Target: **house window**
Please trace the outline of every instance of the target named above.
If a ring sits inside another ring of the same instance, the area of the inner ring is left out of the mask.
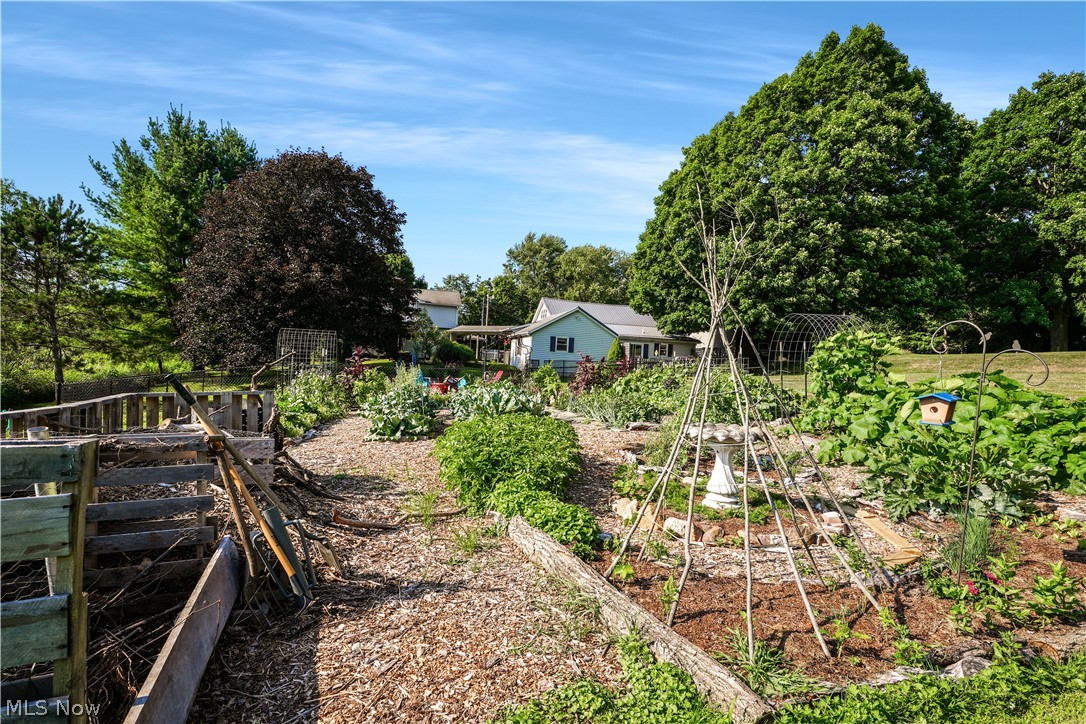
[[[654,343],[654,356],[663,357],[672,357],[674,348],[672,344],[666,343]]]
[[[570,339],[566,337],[557,337],[556,342],[555,351],[562,352],[570,352]]]

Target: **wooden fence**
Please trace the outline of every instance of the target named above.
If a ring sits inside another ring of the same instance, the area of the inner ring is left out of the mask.
[[[5,564],[45,560],[49,595],[0,602],[0,669],[52,662],[52,674],[3,681],[0,691],[0,719],[6,722],[86,721],[87,603],[83,588],[85,510],[92,491],[97,464],[98,442],[92,441],[6,446],[0,458],[0,475],[5,486],[33,486],[36,496],[0,500],[0,561]]]
[[[55,406],[0,412],[0,433],[6,438],[23,438],[28,428],[43,426],[62,434],[111,434],[134,428],[154,428],[167,418],[183,418],[189,416],[189,406],[174,392],[138,392],[116,395]],[[270,390],[228,391],[194,393],[197,400],[208,410],[213,411],[212,418],[218,426],[225,429],[260,432],[264,423],[270,418],[275,401],[274,392]]]

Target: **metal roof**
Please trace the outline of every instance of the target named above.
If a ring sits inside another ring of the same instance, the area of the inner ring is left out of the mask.
[[[459,307],[461,304],[461,297],[460,292],[456,291],[429,289],[418,289],[416,292],[416,299],[418,303],[436,306]]]
[[[665,334],[659,331],[652,316],[636,313],[630,306],[596,303],[588,303],[550,298],[542,298],[539,306],[546,306],[550,316],[535,322],[517,331],[517,336],[529,335],[576,310],[581,311],[610,330],[621,339],[666,340],[693,341],[687,337]]]

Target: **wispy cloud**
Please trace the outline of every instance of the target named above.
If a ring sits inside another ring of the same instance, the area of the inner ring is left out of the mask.
[[[257,121],[238,124],[242,131],[280,148],[297,145],[335,149],[356,163],[430,169],[437,173],[453,170],[490,178],[499,183],[515,183],[542,193],[557,194],[566,199],[590,199],[602,212],[632,214],[641,219],[651,214],[656,188],[681,160],[680,150],[663,147],[643,147],[590,135],[534,130],[513,130],[506,128],[422,125],[414,126],[385,122],[357,123],[348,117],[309,113],[304,117],[276,122]]]

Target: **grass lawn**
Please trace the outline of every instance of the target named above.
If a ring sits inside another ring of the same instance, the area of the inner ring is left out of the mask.
[[[1075,399],[1086,398],[1086,352],[1047,352],[1038,354],[1049,366],[1051,376],[1038,390]],[[935,378],[938,373],[939,357],[934,354],[920,354],[908,353],[888,356],[892,372],[904,375],[909,383]],[[989,373],[1000,371],[1023,384],[1032,373],[1035,382],[1043,377],[1043,368],[1034,358],[1023,354],[1008,354],[1000,356],[989,368]],[[979,373],[981,354],[947,354],[943,360],[943,378],[965,373]],[[804,389],[804,375],[783,375],[784,387],[802,393]],[[779,384],[782,378],[778,375],[772,375],[773,381]]]
[[[1062,395],[1074,399],[1086,397],[1086,352],[1047,352],[1038,354],[1050,367],[1050,377],[1038,390]],[[888,359],[892,366],[892,372],[903,374],[910,383],[924,379],[934,378],[938,374],[939,356],[932,354],[910,354],[891,355]],[[1026,354],[1006,354],[999,357],[989,368],[989,373],[1000,369],[1008,376],[1023,383],[1033,373],[1035,382],[1043,378],[1043,369],[1035,359]],[[943,357],[943,377],[970,372],[979,372],[981,354],[948,354]]]

